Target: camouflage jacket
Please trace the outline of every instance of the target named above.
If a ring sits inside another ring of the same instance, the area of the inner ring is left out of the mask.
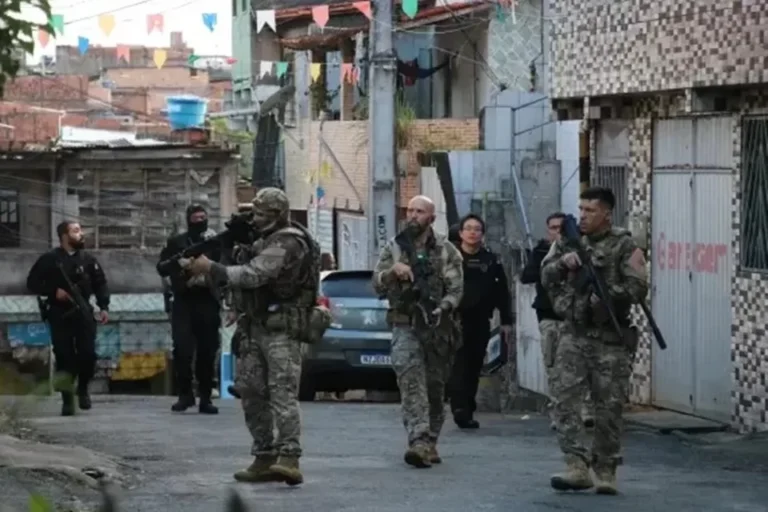
[[[432,271],[428,280],[429,284],[429,295],[453,311],[458,307],[463,293],[463,268],[461,255],[454,245],[449,242],[445,236],[432,232],[425,245],[419,252],[428,258]],[[408,304],[403,298],[413,285],[410,281],[399,281],[392,271],[394,264],[399,261],[412,267],[405,252],[401,250],[393,238],[386,244],[381,253],[374,271],[373,282],[374,287],[377,292],[388,299],[391,311],[409,315],[413,314],[414,304]]]
[[[595,236],[582,236],[581,243],[591,257],[594,268],[603,277],[620,324],[629,327],[630,306],[644,300],[648,291],[647,273],[644,268],[638,272],[630,263],[630,259],[636,251],[640,251],[628,231],[618,228],[613,228],[604,234]],[[563,264],[562,257],[573,250],[564,240],[552,244],[549,252],[542,262],[541,273],[541,281],[552,302],[555,313],[570,323],[597,332],[612,328],[605,306],[596,300],[594,286],[584,280],[584,268],[571,273]]]

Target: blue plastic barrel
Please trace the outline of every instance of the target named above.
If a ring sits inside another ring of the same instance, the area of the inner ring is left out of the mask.
[[[172,130],[180,130],[198,127],[202,127],[204,123],[207,110],[207,100],[196,96],[188,95],[183,96],[175,96],[167,98],[167,114],[169,123]]]

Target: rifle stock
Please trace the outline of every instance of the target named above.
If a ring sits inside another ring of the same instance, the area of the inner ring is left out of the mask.
[[[438,302],[429,296],[428,272],[429,274],[428,262],[418,257],[416,253],[414,242],[412,238],[405,233],[401,233],[396,236],[395,241],[406,255],[410,263],[414,278],[412,289],[412,295],[409,300],[413,300],[420,312],[427,327],[436,327],[435,320],[432,313],[438,306]]]
[[[75,284],[71,280],[67,274],[61,262],[57,262],[57,266],[64,278],[66,284],[69,289],[68,292],[73,301],[73,308],[63,315],[65,318],[79,312],[80,314],[86,322],[94,322],[93,311],[89,303],[84,298]]]

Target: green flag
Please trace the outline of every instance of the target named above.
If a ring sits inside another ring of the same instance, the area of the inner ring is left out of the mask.
[[[402,10],[408,17],[413,18],[417,14],[418,10],[418,0],[402,0]]]
[[[64,19],[63,15],[57,14],[53,14],[50,19],[50,23],[53,28],[55,32],[54,36],[57,35],[64,35]]]
[[[283,76],[287,71],[288,67],[288,62],[282,61],[280,61],[276,63],[276,69],[277,77],[279,78]]]

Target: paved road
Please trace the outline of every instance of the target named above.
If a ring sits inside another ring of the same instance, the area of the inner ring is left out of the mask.
[[[281,484],[236,485],[253,510],[294,512],[391,511],[419,510],[423,512],[466,511],[639,511],[764,511],[768,498],[767,476],[744,462],[743,456],[683,445],[677,438],[633,430],[626,435],[625,466],[620,468],[621,496],[613,497],[553,493],[547,484],[550,472],[559,468],[560,455],[544,418],[523,419],[519,416],[481,415],[482,428],[474,432],[461,432],[448,423],[440,447],[445,463],[428,470],[411,469],[403,464],[404,436],[397,405],[354,403],[312,403],[303,407],[305,455],[302,461],[306,484],[294,489]],[[219,417],[206,417],[193,413],[171,415],[169,398],[97,397],[94,410],[65,420],[54,415],[54,407],[45,407],[33,424],[57,442],[82,444],[90,448],[126,458],[142,467],[141,483],[134,489],[122,492],[121,511],[159,512],[163,511],[206,512],[221,510],[234,471],[249,464],[249,440],[237,401],[224,401]]]

